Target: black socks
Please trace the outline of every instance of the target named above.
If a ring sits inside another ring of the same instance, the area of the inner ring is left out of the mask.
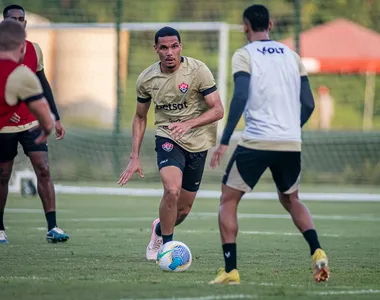
[[[48,231],[49,231],[55,227],[57,227],[56,220],[56,212],[54,211],[50,212],[49,212],[45,214],[48,225]]]
[[[225,271],[228,273],[234,269],[237,269],[236,247],[236,243],[231,243],[227,244],[223,244],[223,254],[225,262]]]
[[[171,242],[173,239],[173,234],[169,235],[162,235],[163,240],[163,244],[168,243],[166,242]]]
[[[303,235],[305,239],[308,243],[310,248],[310,252],[312,256],[318,248],[321,248],[316,231],[313,229],[309,229],[311,230],[305,230],[307,231],[303,232]]]

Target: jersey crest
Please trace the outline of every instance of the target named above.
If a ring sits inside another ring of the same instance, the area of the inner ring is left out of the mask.
[[[184,94],[185,94],[188,90],[189,85],[184,82],[182,82],[178,87],[180,91]]]
[[[168,142],[164,143],[162,146],[163,150],[164,150],[168,152],[172,151],[173,147],[173,144]]]

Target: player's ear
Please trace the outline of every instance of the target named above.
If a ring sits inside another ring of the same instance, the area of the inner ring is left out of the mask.
[[[156,52],[157,54],[158,52],[158,47],[155,43],[154,46],[154,48]]]
[[[22,54],[25,54],[26,52],[26,42],[24,42],[21,46],[21,50]]]
[[[245,34],[246,32],[246,35],[249,31],[249,29],[248,20],[244,18],[243,21],[243,28]]]
[[[271,21],[269,21],[268,31],[271,31],[273,27],[273,22]]]

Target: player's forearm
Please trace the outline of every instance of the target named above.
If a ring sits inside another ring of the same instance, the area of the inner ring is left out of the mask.
[[[224,113],[223,106],[221,105],[216,105],[208,110],[208,111],[199,116],[199,117],[187,121],[191,123],[191,128],[195,128],[207,125],[215,122],[223,118]]]
[[[43,88],[43,92],[45,97],[49,104],[51,110],[54,115],[56,120],[60,120],[60,118],[56,105],[52,91],[52,90],[48,81],[45,75],[44,70],[42,70],[36,73],[36,74],[40,81]]]
[[[250,74],[242,72],[235,75],[234,84],[235,84],[233,97],[230,104],[229,112],[226,125],[221,139],[221,144],[228,145],[231,137],[238,123],[245,108],[248,98],[249,92],[250,78]]]
[[[54,128],[54,124],[55,120],[54,116],[51,112],[49,108],[48,104],[45,98],[43,98],[38,100],[32,101],[27,103],[29,109],[39,122],[40,127],[45,131],[45,132],[50,134]]]
[[[315,106],[313,95],[310,86],[307,76],[303,76],[302,78],[301,76],[301,94],[300,98],[301,104],[301,128],[308,121],[314,110]]]
[[[132,147],[131,158],[138,158],[139,156],[141,146],[146,128],[147,122],[147,118],[145,117],[141,117],[137,115],[135,115],[133,122],[133,132]]]

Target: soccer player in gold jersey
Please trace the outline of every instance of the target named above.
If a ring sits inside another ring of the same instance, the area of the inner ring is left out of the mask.
[[[216,144],[217,121],[223,118],[224,111],[214,78],[208,67],[202,62],[193,58],[181,56],[182,46],[180,34],[174,28],[165,27],[156,32],[154,48],[160,60],[144,70],[137,79],[136,89],[137,95],[137,105],[136,112],[133,122],[133,134],[132,151],[128,166],[121,175],[118,183],[123,185],[136,173],[143,177],[142,168],[140,164],[139,153],[146,127],[148,109],[153,101],[155,111],[156,141],[157,163],[164,190],[159,210],[159,218],[153,221],[151,239],[146,250],[146,259],[151,260],[156,260],[160,246],[172,240],[175,226],[181,224],[190,212],[201,182],[208,150]]]

